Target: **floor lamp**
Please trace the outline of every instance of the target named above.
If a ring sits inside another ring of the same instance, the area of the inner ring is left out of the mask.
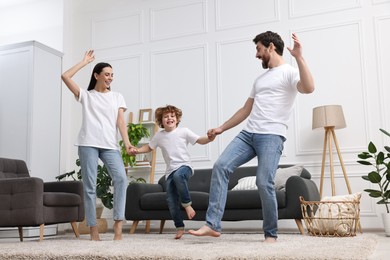
[[[334,143],[342,169],[349,194],[351,194],[351,190],[350,186],[344,165],[338,144],[334,129],[341,129],[346,127],[346,125],[342,108],[340,105],[328,105],[326,106],[315,107],[313,110],[313,114],[312,129],[321,128],[323,127],[325,130],[325,134],[323,148],[322,163],[320,185],[320,197],[322,198],[324,175],[325,163],[327,146],[328,148],[329,157],[330,165],[330,176],[331,180],[332,196],[336,195],[335,194],[334,168],[333,161],[333,153],[332,144]]]

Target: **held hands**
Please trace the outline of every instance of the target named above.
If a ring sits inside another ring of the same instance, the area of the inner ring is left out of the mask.
[[[135,155],[139,153],[139,150],[135,147],[131,147],[128,153],[128,154],[133,155]]]
[[[294,42],[293,48],[287,47],[287,48],[290,53],[294,58],[298,58],[302,56],[302,47],[300,42],[298,38],[295,33],[292,33],[292,38]]]
[[[217,135],[221,134],[222,133],[222,129],[220,128],[215,128],[208,130],[207,135],[207,136],[210,141],[213,141]]]
[[[94,51],[95,50],[87,50],[85,54],[83,60],[85,62],[88,64],[95,60]]]

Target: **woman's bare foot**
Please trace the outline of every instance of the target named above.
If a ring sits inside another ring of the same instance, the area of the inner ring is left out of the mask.
[[[276,243],[277,242],[275,237],[266,237],[264,241],[266,243]]]
[[[116,220],[113,227],[114,233],[114,239],[112,240],[122,240],[122,231],[123,221],[121,220]]]
[[[205,225],[199,229],[195,231],[196,230],[189,230],[188,234],[189,233],[196,236],[207,236],[218,237],[222,234],[221,233],[216,231]]]
[[[196,213],[194,209],[193,210],[192,206],[189,206],[185,207],[185,210],[187,214],[188,218],[188,219],[192,219],[195,215]]]
[[[184,229],[179,229],[181,230],[178,230],[176,234],[175,239],[179,239],[183,236],[185,232]]]
[[[94,227],[90,227],[90,237],[92,241],[100,241],[100,235],[99,237],[98,227],[96,226],[92,226]]]

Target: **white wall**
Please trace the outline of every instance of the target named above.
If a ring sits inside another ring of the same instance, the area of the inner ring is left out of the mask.
[[[330,104],[339,104],[343,106],[347,127],[336,132],[353,192],[360,191],[370,186],[360,177],[370,169],[356,164],[358,153],[364,150],[371,139],[380,146],[390,142],[379,132],[379,128],[390,129],[389,109],[390,76],[384,62],[390,60],[390,34],[390,0],[329,0],[325,1],[293,0],[272,0],[268,1],[248,0],[125,0],[117,1],[87,0],[82,1],[68,0],[64,3],[64,66],[65,70],[81,59],[85,50],[92,48],[96,50],[97,61],[108,61],[113,65],[115,76],[112,88],[124,94],[130,111],[136,112],[141,108],[153,108],[170,103],[182,108],[184,114],[182,124],[201,134],[225,121],[245,102],[255,77],[263,72],[260,62],[255,57],[255,47],[252,40],[255,35],[267,30],[277,31],[283,38],[287,46],[292,46],[291,33],[296,32],[302,41],[304,56],[315,78],[316,90],[312,95],[298,95],[294,112],[289,124],[288,137],[281,163],[297,163],[305,165],[311,172],[315,181],[319,183],[323,137],[323,131],[312,131],[311,126],[312,107]],[[73,144],[80,126],[81,116],[79,106],[68,91],[64,88],[63,107],[62,169],[69,170],[73,168],[77,152]],[[191,148],[195,168],[211,167],[223,149],[243,126],[238,126],[219,137],[212,144],[205,146],[198,145]],[[362,228],[382,228],[379,213],[385,211],[364,193],[361,205]],[[343,194],[347,192],[341,169],[336,157],[336,194]],[[81,85],[87,86],[91,67],[83,70],[75,78]],[[329,174],[326,168],[325,194],[330,193]],[[162,173],[164,166],[160,156],[158,160],[157,175]],[[286,49],[284,56],[287,62],[296,65]]]
[[[0,3],[0,22],[1,26],[0,33],[0,39],[1,45],[34,40],[40,42],[61,52],[63,51],[63,0],[2,0]]]

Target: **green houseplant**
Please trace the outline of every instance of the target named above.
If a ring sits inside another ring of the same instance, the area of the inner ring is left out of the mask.
[[[366,175],[362,176],[363,179],[377,185],[379,189],[366,189],[363,191],[368,192],[369,196],[378,199],[377,204],[384,205],[386,209],[386,213],[382,213],[382,220],[384,225],[385,235],[390,237],[390,212],[389,208],[390,200],[390,186],[389,188],[390,180],[390,146],[384,146],[385,151],[378,151],[376,147],[373,142],[370,142],[368,146],[368,151],[363,152],[357,155],[362,160],[358,160],[358,163],[365,165],[372,166],[374,169]],[[385,129],[380,129],[381,132],[390,137],[390,133],[384,130]]]
[[[150,135],[149,130],[144,126],[140,123],[136,124],[130,122],[127,126],[128,135],[130,141],[133,146],[138,146],[138,145],[142,138],[151,136]],[[126,149],[122,140],[118,142],[121,148],[121,153],[123,161],[126,166],[128,166],[128,165],[132,167],[135,165],[136,161],[136,157],[132,155],[127,154]]]
[[[362,176],[363,179],[368,181],[374,184],[377,184],[379,189],[365,189],[364,191],[369,193],[369,197],[377,198],[381,199],[376,203],[385,205],[386,211],[389,215],[390,211],[389,209],[390,199],[390,186],[389,188],[390,180],[390,146],[384,146],[385,151],[378,151],[374,143],[370,142],[368,146],[368,151],[363,152],[357,155],[361,160],[356,161],[363,165],[373,166],[374,170],[370,172],[366,175]],[[382,129],[379,130],[390,137],[390,133]]]

